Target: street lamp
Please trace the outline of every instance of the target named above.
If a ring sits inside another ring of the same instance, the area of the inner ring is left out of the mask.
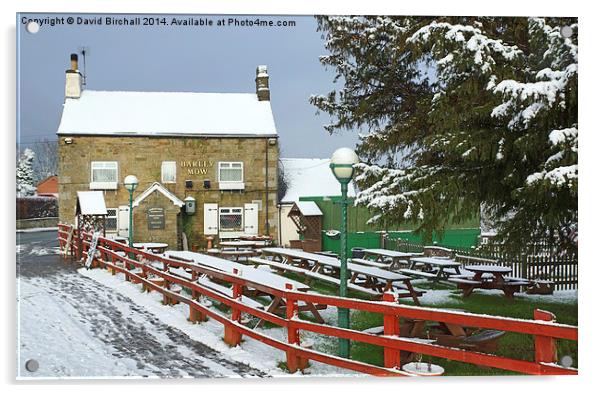
[[[347,297],[347,209],[348,201],[347,197],[348,185],[353,177],[354,171],[354,165],[359,162],[358,156],[351,148],[339,148],[332,154],[330,167],[334,175],[341,185],[341,195],[342,193],[341,204],[342,213],[341,220],[341,234],[340,241],[341,245],[340,258],[341,263],[340,270],[340,284],[339,293],[340,297]],[[349,309],[338,307],[338,327],[349,329]],[[339,355],[344,358],[350,358],[350,343],[348,339],[339,338]]]
[[[138,184],[138,180],[136,176],[132,175],[127,175],[124,180],[124,187],[128,190],[129,194],[129,228],[128,232],[129,238],[129,244],[130,248],[133,247],[133,206],[132,208],[133,200],[133,191],[137,188]]]

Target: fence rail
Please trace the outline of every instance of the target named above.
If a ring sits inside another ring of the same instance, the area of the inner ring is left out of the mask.
[[[109,270],[112,274],[124,273],[126,280],[142,283],[145,288],[163,293],[164,304],[183,303],[189,306],[189,321],[198,322],[211,318],[224,325],[224,341],[232,346],[239,345],[244,335],[285,352],[289,371],[293,372],[307,366],[307,359],[363,373],[381,376],[409,376],[401,368],[400,351],[408,351],[473,364],[538,375],[577,375],[577,369],[556,365],[556,339],[577,340],[578,327],[555,323],[553,314],[537,309],[534,314],[535,321],[481,315],[397,304],[396,296],[392,293],[386,293],[381,302],[337,297],[297,291],[290,283],[283,288],[276,288],[244,278],[235,268],[233,272],[225,272],[184,261],[171,259],[143,251],[130,248],[126,245],[101,237],[94,255],[94,265]],[[399,337],[400,318],[408,318],[452,323],[481,328],[489,328],[525,334],[534,336],[535,362],[470,351],[433,344],[422,343],[410,338]],[[298,318],[299,302],[308,302],[382,314],[385,323],[383,336],[305,321]],[[299,331],[308,331],[333,337],[349,339],[382,347],[384,352],[384,367],[343,358],[303,347],[300,342]],[[247,287],[283,299],[286,305],[286,314],[282,317],[244,304],[239,300]],[[287,342],[280,341],[245,326],[241,321],[242,311],[287,329]],[[76,259],[87,256],[92,236],[86,233],[71,238],[71,246],[67,240],[72,229],[62,224],[59,230],[59,241],[62,248],[72,250]],[[232,285],[232,298],[196,283],[201,274]],[[232,309],[230,316],[205,306],[198,301],[200,296],[205,296]],[[188,269],[192,279],[187,279],[169,272],[171,267]],[[171,290],[171,286],[176,284],[191,291],[189,296]],[[160,276],[162,284],[152,281],[148,275]],[[162,269],[152,266],[148,262],[162,262]]]
[[[576,255],[560,255],[553,248],[543,245],[534,245],[524,252],[519,254],[511,254],[505,251],[498,245],[489,245],[479,249],[463,249],[451,247],[445,247],[455,254],[487,259],[496,260],[495,264],[511,268],[512,274],[530,280],[554,281],[555,289],[560,290],[578,289],[578,259]],[[409,242],[404,239],[386,239],[386,248],[406,252],[423,252],[425,245]],[[479,262],[471,258],[470,262],[459,260],[464,264],[492,264],[491,260]]]

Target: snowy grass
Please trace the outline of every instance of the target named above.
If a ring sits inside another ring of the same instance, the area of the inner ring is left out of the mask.
[[[506,299],[501,290],[477,290],[468,298],[463,298],[462,291],[445,283],[434,284],[427,280],[417,280],[412,283],[416,288],[427,290],[420,299],[421,306],[462,310],[473,313],[525,319],[529,320],[533,319],[533,311],[538,308],[549,311],[555,314],[559,323],[577,325],[577,290],[555,291],[553,295],[529,295],[525,293],[517,293],[514,300]],[[514,333],[508,333],[499,341],[499,348],[494,354],[517,359],[533,360],[533,336]],[[423,360],[439,364],[446,369],[445,375],[515,375],[518,373],[497,369],[480,367],[474,365],[432,357],[424,356]],[[380,366],[383,366],[383,349],[377,346],[361,343],[353,343],[351,349],[352,359]],[[363,330],[383,325],[382,315],[359,311],[351,311],[351,328],[355,330]],[[573,360],[573,366],[577,367],[577,342],[568,340],[558,340],[558,351],[559,359],[568,354]],[[320,351],[336,354],[338,350],[338,342],[336,338],[321,336],[316,345]],[[312,289],[325,294],[336,295],[336,288],[330,285],[312,284]],[[336,308],[334,311],[327,323],[336,324]],[[413,305],[412,299],[405,298],[400,300],[403,304]],[[289,278],[298,279],[293,273]]]
[[[501,291],[476,291],[468,298],[463,298],[460,291],[453,289],[440,289],[427,292],[421,299],[422,305],[426,307],[461,309],[472,313],[502,316],[525,319],[533,319],[533,311],[538,308],[549,311],[555,314],[558,322],[577,326],[577,291],[557,291],[551,296],[519,294],[514,301],[504,297]],[[531,361],[534,359],[534,345],[532,336],[515,333],[507,333],[499,342],[499,349],[493,353],[501,356]],[[498,369],[481,367],[474,365],[427,356],[423,356],[423,361],[430,361],[445,367],[445,375],[517,375],[512,372]],[[354,344],[352,351],[353,358],[381,366],[383,362],[383,353],[382,348],[366,344]],[[358,312],[352,315],[352,328],[361,330],[372,327],[383,325],[382,316],[378,314]],[[566,355],[572,358],[574,367],[578,366],[577,342],[568,340],[558,340],[558,359]],[[410,300],[402,299],[402,303],[411,304]]]

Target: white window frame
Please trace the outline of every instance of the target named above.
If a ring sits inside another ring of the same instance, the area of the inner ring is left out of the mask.
[[[119,176],[119,165],[117,161],[92,161],[90,164],[90,181],[89,188],[92,190],[114,190],[118,188]],[[116,173],[115,176],[116,181],[105,182],[107,181],[102,182],[94,181],[94,175],[95,165],[99,167],[99,164],[105,165],[109,164],[114,165],[114,168],[95,168],[98,169],[114,169]]]
[[[113,219],[115,220],[115,229],[110,229],[112,230],[107,229],[106,232],[109,233],[117,233],[119,229],[119,209],[117,208],[110,208],[106,207],[107,212],[112,211],[114,211],[114,216],[109,217],[108,213],[106,219],[106,220]],[[106,223],[105,224],[105,228],[107,228]]]
[[[244,207],[218,207],[218,227],[220,232],[224,231],[225,232],[244,232]],[[238,209],[240,216],[240,223],[241,223],[239,228],[222,228],[221,223],[221,215],[232,215],[237,213],[232,212],[232,209]],[[228,208],[229,212],[223,212]]]
[[[241,161],[223,161],[218,163],[218,181],[220,190],[244,190],[244,163]],[[221,179],[221,170],[223,165],[228,167],[224,169],[232,168],[232,164],[240,164],[241,176],[241,180],[229,181]]]
[[[177,179],[177,168],[176,161],[163,161],[161,165],[161,182],[164,184],[171,184],[176,183]],[[165,172],[164,167],[165,169],[166,164],[173,165],[173,180],[165,180]]]

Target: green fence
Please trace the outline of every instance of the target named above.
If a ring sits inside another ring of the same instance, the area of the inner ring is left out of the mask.
[[[372,232],[348,232],[348,253],[353,247],[370,248],[385,248],[384,238],[392,240],[399,239],[403,239],[409,242],[420,244],[433,245],[435,244],[447,247],[462,248],[470,248],[477,245],[480,232],[479,228],[469,228],[467,229],[452,229],[446,230],[440,238],[433,234],[433,241],[427,243],[423,243],[420,235],[416,235],[411,231]],[[322,238],[322,249],[339,253],[340,251],[340,234],[334,237],[329,236],[323,231]]]
[[[367,224],[367,221],[376,214],[363,206],[355,206],[351,203],[348,207],[348,232],[377,232],[381,231],[392,232],[400,231],[405,232],[412,231],[417,227],[416,223],[403,220],[397,220],[394,222],[387,222],[376,225]],[[323,214],[323,229],[328,230],[332,229],[339,230],[341,223],[341,212],[340,197],[301,197],[300,201],[313,201],[318,205]],[[448,223],[446,226],[447,229],[479,228],[480,224],[479,212],[475,212],[474,218],[458,223]]]

